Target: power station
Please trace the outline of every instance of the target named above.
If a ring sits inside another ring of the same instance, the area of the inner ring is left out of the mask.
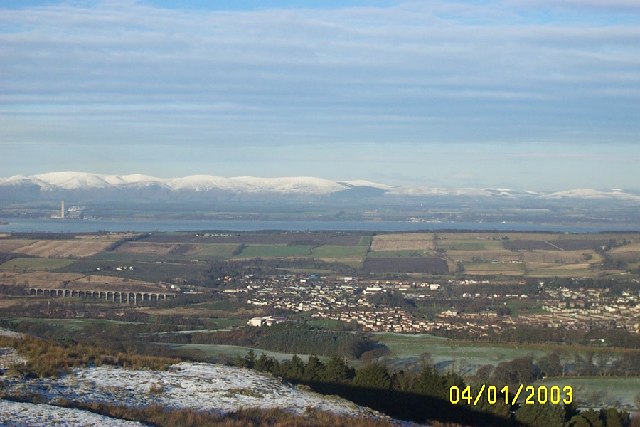
[[[62,200],[61,203],[60,210],[59,214],[52,214],[51,217],[53,219],[65,219],[65,209],[64,200]]]

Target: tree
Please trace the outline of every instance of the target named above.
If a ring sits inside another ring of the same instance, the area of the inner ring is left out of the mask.
[[[539,359],[537,364],[542,376],[559,376],[563,374],[563,371],[560,356],[557,352],[547,354]]]
[[[415,383],[415,391],[420,394],[439,397],[446,397],[448,390],[445,386],[445,381],[444,377],[438,374],[434,366],[425,365],[418,376]]]
[[[492,379],[494,383],[507,385],[524,384],[530,383],[537,379],[538,375],[538,367],[533,364],[533,359],[530,357],[522,357],[511,360],[513,361],[500,363],[494,371]]]
[[[279,369],[279,365],[278,361],[273,358],[269,357],[264,353],[262,353],[259,358],[255,362],[255,369],[259,371],[265,372],[269,372],[273,374],[277,373]]]
[[[307,363],[304,368],[304,379],[310,381],[316,381],[321,379],[324,375],[324,371],[325,367],[317,356],[311,354]]]
[[[588,409],[583,411],[579,414],[572,417],[569,423],[570,427],[605,427],[600,418],[600,413],[592,409]]]
[[[494,370],[494,366],[489,364],[485,365],[483,365],[479,367],[476,371],[475,377],[476,377],[479,382],[487,382],[492,375]]]
[[[391,385],[391,378],[388,371],[384,366],[377,364],[371,364],[371,365],[358,369],[352,383],[357,386],[370,388],[383,389],[388,390]]]
[[[414,390],[415,386],[415,376],[402,370],[401,371],[395,372],[392,376],[392,389],[405,392],[410,392]]]
[[[350,368],[344,360],[336,356],[332,356],[325,366],[323,379],[328,382],[332,382],[339,383],[345,382],[353,378],[355,374],[352,368]]]
[[[521,423],[530,427],[564,427],[567,417],[567,411],[563,405],[555,405],[551,404],[541,405],[527,405],[523,405],[516,411],[515,416],[516,420]]]
[[[246,368],[253,369],[256,363],[256,355],[252,348],[245,356],[244,359],[244,367]]]
[[[287,378],[292,379],[303,379],[304,375],[305,364],[297,354],[295,354],[290,361],[283,362],[281,366],[282,370],[282,375]]]
[[[624,427],[630,425],[630,417],[629,413],[623,411],[619,411],[614,408],[609,408],[607,409],[602,409],[600,412],[600,418],[603,420],[606,427]]]

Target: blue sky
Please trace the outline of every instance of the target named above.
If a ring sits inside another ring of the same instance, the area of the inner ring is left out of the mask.
[[[443,187],[507,187],[538,190],[640,188],[640,4],[636,0],[336,1],[110,1],[5,1],[0,4],[0,176],[70,170],[120,174],[141,173],[164,177],[204,174],[231,176],[315,176],[333,179],[367,179],[389,184]]]

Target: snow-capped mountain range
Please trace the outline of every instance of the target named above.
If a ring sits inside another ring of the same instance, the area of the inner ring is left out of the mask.
[[[437,188],[425,186],[413,187],[396,187],[364,180],[336,181],[313,177],[289,177],[263,178],[250,176],[228,177],[205,175],[196,175],[178,178],[160,178],[141,174],[119,175],[98,174],[82,172],[54,172],[27,176],[18,175],[0,179],[0,188],[7,190],[25,188],[36,188],[42,192],[105,190],[141,190],[153,188],[171,192],[221,192],[233,194],[263,194],[324,196],[355,189],[364,189],[375,190],[377,194],[404,196],[457,196],[509,198],[524,197],[552,200],[557,199],[613,199],[623,201],[640,201],[640,195],[620,189],[603,190],[587,189],[576,189],[554,192],[523,191],[503,188]]]
[[[36,185],[43,191],[66,190],[83,190],[117,188],[142,188],[154,186],[173,191],[222,191],[236,193],[260,193],[303,194],[316,195],[329,194],[355,187],[371,187],[386,190],[393,189],[391,187],[363,180],[338,182],[320,178],[310,177],[290,177],[264,178],[248,176],[232,177],[225,177],[206,175],[196,175],[178,178],[159,178],[142,174],[120,175],[109,175],[78,172],[55,172],[28,176],[18,175],[0,180],[0,186]]]

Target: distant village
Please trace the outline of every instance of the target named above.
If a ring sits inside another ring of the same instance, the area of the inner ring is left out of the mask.
[[[331,278],[314,276],[283,275],[263,278],[248,276],[238,279],[223,292],[246,300],[247,304],[277,312],[309,313],[311,318],[336,320],[356,323],[362,330],[374,332],[425,333],[441,330],[454,331],[464,331],[473,336],[482,337],[504,329],[514,329],[521,325],[572,330],[589,330],[595,327],[626,330],[640,334],[640,294],[625,290],[621,295],[611,295],[608,289],[587,289],[548,288],[535,295],[509,293],[485,295],[477,293],[462,293],[461,298],[481,300],[485,302],[484,306],[504,306],[513,301],[525,302],[532,307],[540,307],[535,313],[512,314],[489,309],[473,312],[457,310],[455,306],[437,313],[431,318],[418,314],[420,310],[409,310],[384,299],[383,295],[400,294],[405,301],[418,301],[422,304],[445,298],[442,286],[478,284],[489,284],[489,280],[451,280],[446,284],[400,280],[377,280],[348,277]],[[253,318],[247,323],[254,326],[265,326],[286,321],[286,317],[273,315]]]

